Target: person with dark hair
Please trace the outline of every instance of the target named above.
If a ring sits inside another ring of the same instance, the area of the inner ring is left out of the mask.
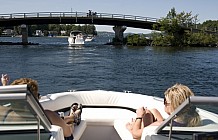
[[[76,123],[78,126],[81,120],[82,106],[79,107],[77,103],[77,105],[73,110],[71,109],[69,116],[64,116],[63,120],[56,112],[49,110],[44,110],[47,116],[51,123],[51,124],[56,125],[62,127],[65,139],[66,140],[73,140],[74,123]],[[30,90],[36,99],[40,100],[40,95],[38,91],[38,85],[37,81],[34,80],[30,78],[19,78],[21,79],[17,79],[12,82],[11,85],[21,85],[26,84],[30,87],[29,91]],[[79,117],[79,121],[78,119]],[[2,77],[3,79],[3,76]]]

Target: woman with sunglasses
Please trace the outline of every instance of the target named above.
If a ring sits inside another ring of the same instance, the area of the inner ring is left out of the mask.
[[[137,117],[135,118],[137,119],[133,119],[132,122],[127,123],[126,127],[131,133],[134,139],[140,139],[141,136],[143,131],[143,128],[147,126],[156,125],[156,126],[161,124],[164,120],[164,119],[161,114],[157,109],[153,109],[149,110],[146,108],[142,107],[136,110]],[[176,108],[180,106],[188,97],[193,96],[194,96],[194,94],[187,86],[180,84],[176,84],[166,90],[164,94],[165,95],[164,102],[164,109],[166,113],[170,115],[170,114],[174,112]],[[173,121],[173,126],[190,127],[198,126],[201,124],[201,120],[199,115],[196,110],[196,106],[190,106],[190,107],[186,109],[179,115]]]

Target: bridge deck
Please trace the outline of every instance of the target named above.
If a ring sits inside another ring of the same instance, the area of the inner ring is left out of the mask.
[[[156,22],[157,24],[159,19],[155,18],[138,16],[128,15],[118,14],[98,13],[91,13],[81,12],[39,12],[37,13],[20,13],[4,14],[0,14],[0,26],[15,26],[23,24],[31,25],[36,24],[90,24],[105,25],[120,26],[124,26],[137,28],[148,29],[152,29],[152,25]]]

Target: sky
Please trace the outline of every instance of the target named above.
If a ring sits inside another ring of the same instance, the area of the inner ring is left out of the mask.
[[[218,0],[0,0],[1,7],[0,10],[0,14],[20,13],[43,12],[70,12],[71,10],[74,12],[88,12],[88,10],[92,10],[93,12],[102,13],[118,14],[140,16],[157,18],[166,17],[167,13],[174,7],[177,13],[184,12],[189,13],[187,12],[192,12],[192,15],[198,15],[199,24],[207,20],[218,20]],[[95,24],[97,31],[106,31],[113,32],[112,26],[96,25]],[[147,33],[151,30],[140,29],[129,28],[124,32],[143,33]]]

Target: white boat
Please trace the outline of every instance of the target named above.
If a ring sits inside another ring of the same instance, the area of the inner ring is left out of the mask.
[[[94,36],[92,35],[87,35],[86,40],[85,38],[85,42],[90,42],[94,40]]]
[[[43,110],[48,109],[58,112],[63,112],[68,115],[71,104],[75,102],[83,104],[82,117],[82,122],[77,126],[75,126],[74,137],[75,140],[132,140],[132,136],[126,128],[125,126],[127,122],[131,121],[131,119],[136,117],[135,111],[138,107],[145,106],[149,108],[157,108],[166,119],[160,126],[149,126],[144,128],[141,140],[166,140],[171,139],[175,140],[182,139],[191,140],[189,139],[197,140],[201,140],[205,137],[217,139],[218,135],[218,115],[214,113],[198,108],[197,109],[202,119],[202,125],[198,127],[171,127],[167,125],[180,111],[190,104],[200,105],[201,104],[218,104],[218,97],[200,97],[198,96],[187,99],[172,115],[168,116],[165,112],[163,106],[163,99],[158,97],[144,95],[126,92],[119,92],[99,90],[87,91],[71,91],[58,93],[54,93],[43,96],[38,102],[28,90],[26,85],[18,85],[14,86],[6,86],[0,87],[0,106],[6,108],[14,104],[22,103],[22,105],[18,105],[16,111],[20,111],[19,115],[24,115],[26,120],[24,121],[0,121],[0,139],[2,140],[6,139],[11,140],[20,139],[25,140],[29,139],[54,140],[63,140],[63,131],[59,126],[51,125]],[[0,117],[4,117],[3,111],[0,111]],[[23,108],[25,108],[25,112],[23,114],[22,112]]]
[[[84,37],[81,31],[71,31],[70,33],[70,37],[69,35],[68,40],[69,46],[79,46],[84,44]]]

